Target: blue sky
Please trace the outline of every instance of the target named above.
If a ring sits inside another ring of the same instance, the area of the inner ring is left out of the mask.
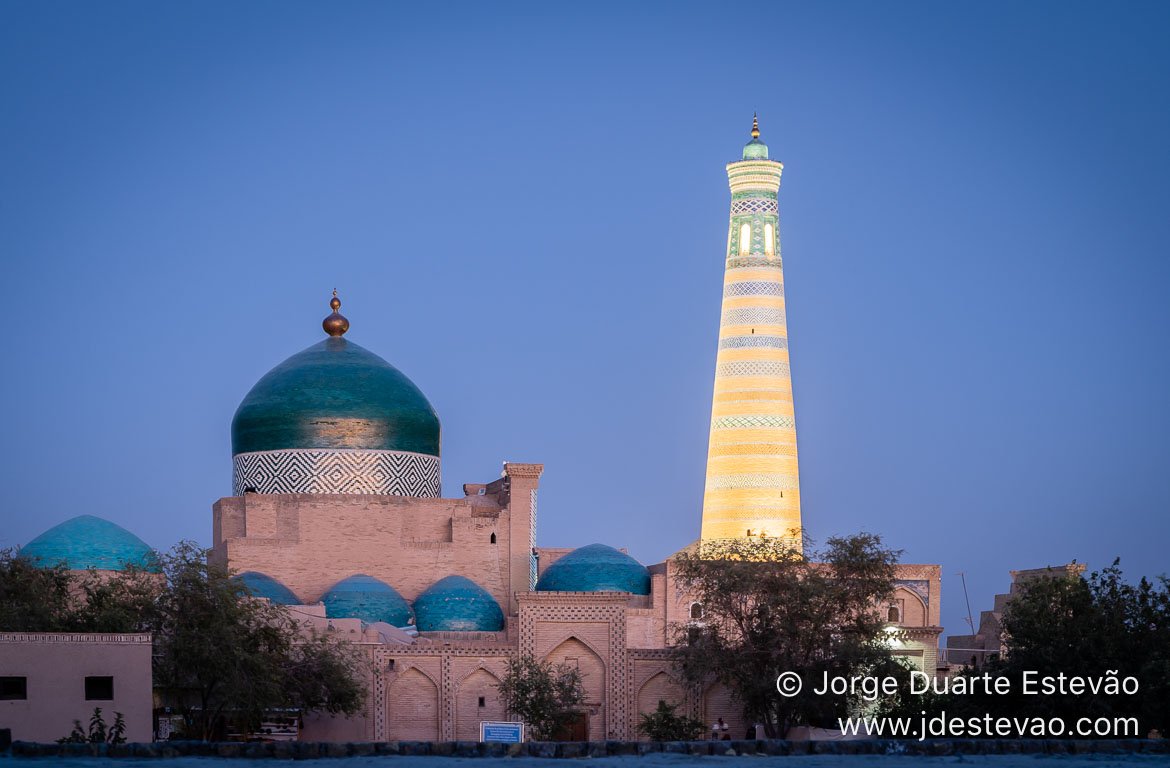
[[[698,536],[728,205],[724,168],[747,139],[753,110],[785,172],[780,201],[805,524],[814,537],[874,530],[912,561],[943,564],[944,625],[959,633],[965,613],[957,572],[965,571],[976,613],[1008,585],[1008,570],[1078,560],[1100,567],[1118,556],[1131,575],[1165,573],[1170,532],[1170,300],[1170,52],[1166,3],[530,3],[74,3],[6,1],[0,9],[0,271],[8,303],[5,375],[0,380],[0,546],[19,545],[62,519],[90,512],[122,524],[160,548],[186,537],[210,544],[210,503],[230,492],[229,419],[252,383],[285,357],[318,340],[331,288],[339,288],[354,340],[390,360],[424,389],[443,421],[444,493],[498,476],[502,460],[544,462],[538,540],[552,547],[604,541],[654,563]]]

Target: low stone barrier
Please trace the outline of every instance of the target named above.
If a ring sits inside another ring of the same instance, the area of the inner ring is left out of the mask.
[[[464,741],[444,742],[405,741],[391,742],[214,742],[176,741],[114,745],[11,742],[9,755],[25,758],[100,757],[166,758],[190,756],[198,757],[307,759],[384,755],[451,757],[534,757],[547,759],[646,755],[654,752],[710,756],[864,755],[920,755],[925,756],[1035,754],[1170,754],[1170,740],[1126,739],[1098,740],[950,740],[907,740],[792,741],[780,740],[663,742],[633,741],[490,743]]]

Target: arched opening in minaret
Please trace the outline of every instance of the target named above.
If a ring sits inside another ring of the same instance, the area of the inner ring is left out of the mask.
[[[741,256],[746,256],[750,254],[751,226],[748,222],[741,225],[739,241],[739,252]]]
[[[493,532],[490,536],[490,543],[492,544],[496,544],[497,542],[497,537],[495,533]]]
[[[770,223],[766,223],[764,229],[764,240],[765,254],[768,256],[775,256],[775,248],[774,225]]]

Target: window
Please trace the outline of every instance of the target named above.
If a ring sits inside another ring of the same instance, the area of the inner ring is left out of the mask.
[[[492,544],[496,544],[497,542],[497,537],[495,533],[493,532],[490,537],[490,543]]]
[[[766,223],[764,229],[764,242],[765,254],[768,256],[774,256],[775,252],[775,247],[774,226],[770,223]]]
[[[704,612],[701,603],[696,602],[691,604],[690,609],[690,618],[693,620],[699,620],[703,618]]]
[[[0,700],[23,700],[27,699],[27,678],[22,676],[5,676],[0,678]]]
[[[741,256],[746,256],[750,254],[751,246],[751,224],[745,223],[740,227],[739,248],[739,252]]]
[[[900,612],[898,606],[890,606],[888,610],[887,619],[888,623],[900,623]]]
[[[85,679],[85,696],[86,700],[111,700],[114,698],[113,691],[113,677],[109,676],[87,676]]]
[[[481,696],[479,697],[478,698],[478,707],[482,708],[486,706],[485,696]]]

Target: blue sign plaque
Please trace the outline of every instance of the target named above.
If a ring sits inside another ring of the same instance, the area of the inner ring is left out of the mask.
[[[524,738],[524,724],[520,722],[480,721],[480,742],[522,743]]]

